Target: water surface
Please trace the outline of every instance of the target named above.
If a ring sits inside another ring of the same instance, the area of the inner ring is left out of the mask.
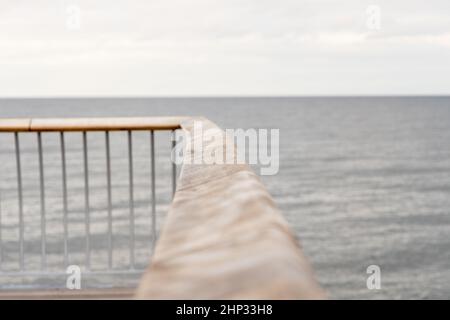
[[[280,128],[280,170],[278,175],[262,177],[299,239],[316,272],[317,278],[332,298],[450,298],[450,97],[435,97],[331,98],[276,98],[78,99],[30,99],[0,100],[0,117],[143,116],[203,115],[225,128]],[[115,244],[125,249],[115,257],[114,263],[118,266],[127,264],[127,184],[126,157],[122,157],[127,144],[125,134],[116,133],[113,154],[115,192]],[[148,137],[141,132],[135,136],[135,152],[136,170],[143,173],[137,176],[137,215],[141,222],[137,235],[139,242],[137,249],[138,262],[144,267],[150,255],[148,247],[150,223],[148,209]],[[69,175],[70,205],[75,239],[72,244],[74,262],[83,260],[83,187],[80,137],[75,134],[68,136],[70,170]],[[13,140],[11,135],[3,134],[0,138],[1,159],[2,223],[9,229],[2,233],[8,239],[16,235],[17,209]],[[46,178],[56,177],[55,184],[49,183],[47,194],[49,211],[52,249],[55,269],[62,257],[56,241],[61,234],[60,224],[59,146],[57,137],[47,133],[43,138],[46,152]],[[38,239],[39,201],[35,136],[22,138],[26,205],[25,214],[31,225],[26,231],[28,239]],[[105,192],[103,134],[90,134],[92,173],[94,227],[99,247],[105,242],[105,227],[100,223],[105,214]],[[158,139],[158,214],[161,222],[170,200],[170,174],[167,156],[168,135],[159,134]],[[366,286],[366,268],[373,264],[380,266],[382,274],[382,290],[368,290]],[[27,249],[36,255],[29,263],[39,264],[39,246],[29,242]],[[12,259],[17,255],[15,244],[10,242],[5,254]],[[94,259],[100,267],[107,257],[100,250]],[[3,287],[10,280],[2,278]]]

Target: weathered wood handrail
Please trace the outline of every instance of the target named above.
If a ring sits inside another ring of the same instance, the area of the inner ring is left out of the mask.
[[[310,265],[304,256],[287,223],[277,209],[270,195],[259,179],[247,165],[227,164],[198,164],[184,163],[181,172],[176,193],[150,265],[142,279],[136,297],[142,299],[309,299],[324,298],[324,293],[314,279]],[[220,130],[216,125],[205,119],[189,119],[181,122],[181,128],[195,140],[209,141],[209,136],[193,136],[194,121],[202,121],[204,129]],[[228,142],[214,143],[202,151],[211,153],[211,148],[219,151],[230,147]],[[185,150],[185,161],[196,150]],[[197,144],[192,140],[190,145]]]

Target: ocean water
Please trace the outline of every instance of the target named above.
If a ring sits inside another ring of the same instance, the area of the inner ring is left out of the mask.
[[[0,100],[0,117],[142,116],[179,115],[199,115],[207,117],[224,128],[280,128],[280,172],[276,175],[263,177],[264,181],[298,238],[315,271],[318,280],[332,299],[371,299],[450,298],[450,97],[381,97],[275,98],[207,98],[65,99],[24,99]],[[11,134],[0,134],[0,182],[4,251],[4,268],[17,268],[17,197],[13,138]],[[39,185],[36,150],[36,136],[22,136],[21,141],[24,182],[27,264],[39,269]],[[61,246],[57,243],[61,235],[61,199],[58,135],[44,134],[48,220],[50,267],[57,269],[61,262]],[[114,259],[114,266],[126,266],[128,262],[127,239],[128,224],[127,215],[127,158],[122,156],[126,146],[126,135],[115,132],[113,151],[114,244],[119,250]],[[136,218],[138,222],[136,254],[137,265],[144,267],[150,256],[148,197],[149,187],[148,136],[140,132],[134,136],[135,171],[142,172],[136,175]],[[101,222],[105,218],[104,135],[89,134],[94,244],[93,265],[103,266],[107,257],[102,249],[106,243],[105,226]],[[83,185],[80,135],[67,134],[71,230],[71,263],[83,263]],[[159,230],[170,200],[170,166],[168,159],[169,136],[158,132],[157,186]],[[381,290],[368,290],[366,268],[377,264],[381,270]],[[6,288],[15,284],[11,277],[2,277],[0,287]],[[114,281],[128,283],[126,278],[114,277]]]

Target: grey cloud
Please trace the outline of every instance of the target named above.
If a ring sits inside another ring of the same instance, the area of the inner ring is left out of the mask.
[[[96,0],[46,0],[36,1],[0,1],[0,95],[55,94],[92,94],[82,72],[88,70],[95,74],[95,80],[102,94],[177,94],[332,94],[393,93],[397,87],[407,91],[398,93],[420,93],[423,87],[419,79],[412,81],[411,73],[419,64],[430,64],[429,70],[445,70],[449,68],[450,39],[449,1],[437,0],[430,4],[419,0],[380,1],[286,0],[217,0],[154,0],[114,1]],[[375,33],[367,29],[365,8],[374,2],[380,6],[382,14],[381,30]],[[65,26],[67,16],[66,9],[69,4],[78,4],[82,13],[81,30],[69,31]],[[140,81],[148,74],[158,76],[160,83],[174,83],[169,87],[161,87],[154,82],[150,91]],[[435,90],[441,92],[450,78],[444,75],[439,77]],[[43,83],[37,90],[28,79],[35,79],[41,74]],[[114,71],[130,80],[123,86]],[[339,84],[332,87],[328,84],[339,74]],[[187,79],[189,86],[184,86],[172,79]],[[381,85],[384,78],[386,85],[372,86],[374,76]],[[392,86],[393,79],[402,83],[401,87]],[[431,71],[421,71],[424,76],[432,76]],[[267,77],[264,86],[259,80]]]

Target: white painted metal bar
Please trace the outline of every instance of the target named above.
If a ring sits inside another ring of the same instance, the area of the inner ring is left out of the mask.
[[[0,271],[2,270],[3,258],[3,250],[2,233],[2,191],[0,188]]]
[[[134,249],[135,243],[135,228],[134,205],[134,188],[133,183],[134,185],[133,178],[133,153],[132,136],[132,132],[128,130],[128,151],[129,173],[129,203],[130,215],[129,219],[130,219],[129,223],[130,227],[130,242],[129,246],[130,254],[130,268],[133,269],[135,268],[135,247]]]
[[[150,131],[150,147],[151,169],[151,200],[152,234],[152,249],[154,249],[156,242],[157,235],[156,232],[156,198],[155,167],[155,147],[154,130]]]
[[[67,267],[69,262],[68,261],[68,203],[67,180],[66,162],[65,147],[65,141],[64,132],[60,132],[60,137],[61,157],[62,177],[63,209],[63,217],[64,239],[64,266]]]
[[[91,264],[90,257],[91,259],[90,235],[90,209],[89,186],[89,176],[88,155],[87,134],[85,130],[83,133],[83,151],[84,167],[85,201],[85,222],[86,244],[85,252],[86,268],[88,270],[90,270]]]
[[[176,191],[176,187],[177,171],[176,161],[175,157],[175,153],[174,153],[174,157],[175,158],[171,159],[172,163],[172,195],[174,196]],[[172,130],[171,139],[171,153],[174,152],[175,148],[176,144],[176,131],[174,130]]]
[[[107,197],[108,205],[107,203],[108,218],[108,222],[107,220],[108,226],[108,268],[112,270],[112,256],[113,252],[112,243],[112,198],[111,175],[111,171],[110,148],[110,139],[109,132],[105,130],[105,136],[106,156],[106,160],[107,182]]]
[[[39,168],[40,190],[40,204],[41,222],[40,220],[41,226],[41,269],[44,270],[46,269],[46,217],[45,194],[45,189],[44,170],[43,155],[42,140],[42,136],[41,131],[37,133],[38,148]]]
[[[17,172],[18,198],[19,212],[19,262],[20,270],[24,271],[24,229],[23,206],[23,199],[22,178],[21,163],[20,150],[20,146],[19,133],[15,131],[14,135],[15,139],[16,166]]]

